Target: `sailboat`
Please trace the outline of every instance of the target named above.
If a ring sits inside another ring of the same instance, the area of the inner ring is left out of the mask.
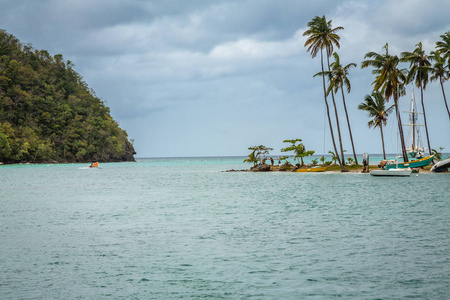
[[[370,175],[373,176],[391,176],[408,177],[410,176],[412,172],[412,168],[398,168],[398,156],[395,162],[395,164],[396,168],[386,168],[387,166],[390,162],[389,162],[385,160],[380,162],[382,169],[374,170],[370,171]],[[398,152],[398,140],[399,136],[398,129],[397,130],[397,154]]]
[[[422,112],[418,112],[415,104],[414,91],[412,88],[411,107],[411,111],[403,111],[409,113],[409,117],[410,123],[402,125],[406,126],[410,126],[407,143],[410,143],[410,148],[406,149],[408,153],[413,159],[409,162],[387,162],[386,167],[387,170],[397,168],[415,168],[427,166],[431,164],[434,155],[428,156],[424,156],[425,149],[422,144],[420,134],[420,126],[424,125],[418,123],[418,114],[423,114]]]
[[[414,89],[412,89],[411,106],[411,111],[403,111],[409,113],[409,117],[410,123],[402,125],[410,127],[408,133],[407,138],[408,136],[407,144],[410,144],[410,148],[406,149],[411,158],[416,158],[416,156],[423,154],[425,150],[422,143],[420,133],[420,127],[425,125],[418,123],[418,115],[423,113],[417,111],[415,103],[414,93]]]

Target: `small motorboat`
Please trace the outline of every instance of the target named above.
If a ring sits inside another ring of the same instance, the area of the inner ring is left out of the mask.
[[[431,171],[435,172],[439,172],[446,171],[450,168],[450,157],[448,157],[448,158],[438,162],[431,168]]]
[[[399,169],[391,169],[385,170],[387,169],[374,170],[370,171],[370,175],[375,176],[389,176],[404,177],[408,177],[411,175],[412,171],[412,170],[408,168],[409,169],[403,168],[404,169],[397,168]]]

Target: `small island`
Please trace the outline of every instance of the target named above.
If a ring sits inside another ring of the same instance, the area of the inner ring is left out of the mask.
[[[338,157],[334,152],[329,151],[327,157],[324,156],[313,158],[309,164],[305,163],[304,158],[313,155],[316,151],[307,151],[301,139],[296,139],[292,140],[284,140],[283,143],[290,143],[291,145],[281,149],[281,152],[286,152],[293,151],[294,155],[280,156],[274,156],[269,153],[274,149],[263,145],[249,147],[248,149],[252,151],[243,162],[254,164],[249,169],[235,170],[227,170],[226,172],[301,172],[307,173],[324,172],[340,172],[365,173],[369,174],[370,170],[375,170],[380,168],[382,164],[386,163],[386,160],[382,160],[379,164],[369,164],[369,157],[367,153],[363,155],[362,165],[358,164],[350,157],[347,158],[347,163],[345,163],[345,171],[342,170],[342,166],[337,163]],[[413,169],[413,173],[426,172],[431,172],[432,166],[428,165]],[[442,153],[436,152],[436,159],[440,162]],[[447,173],[450,171],[438,171],[441,173]],[[294,163],[292,163],[292,158]]]

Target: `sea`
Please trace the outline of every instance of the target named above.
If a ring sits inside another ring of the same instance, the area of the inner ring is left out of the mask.
[[[249,169],[250,165],[242,163],[244,157],[206,157],[202,158],[140,158],[137,162],[101,163],[98,168],[89,169],[87,164],[21,164],[0,166],[0,299],[450,299],[450,173],[418,173],[410,177],[382,178],[360,173],[225,172],[229,170]]]

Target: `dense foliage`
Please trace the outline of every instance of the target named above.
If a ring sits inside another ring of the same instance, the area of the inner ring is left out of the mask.
[[[128,161],[133,160],[134,149],[128,140],[126,132],[120,128],[110,115],[109,109],[88,87],[79,74],[73,70],[73,64],[69,61],[64,61],[63,56],[59,54],[52,56],[45,50],[37,50],[29,45],[23,45],[18,39],[0,29],[0,162],[12,163],[21,162],[52,162],[121,161]]]

